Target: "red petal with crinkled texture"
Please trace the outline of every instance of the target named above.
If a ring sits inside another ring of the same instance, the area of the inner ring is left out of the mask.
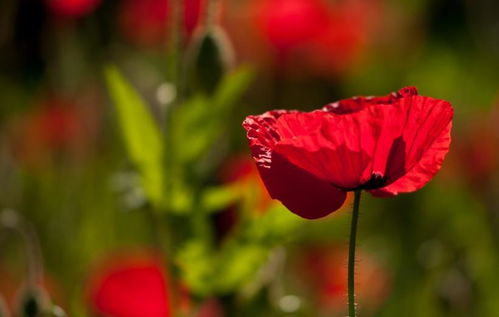
[[[346,114],[359,111],[365,108],[365,107],[374,105],[393,104],[397,102],[401,98],[413,96],[418,95],[417,87],[408,86],[401,89],[397,92],[393,92],[386,96],[377,97],[371,96],[367,97],[359,96],[342,100],[328,104],[321,109],[324,111],[329,112],[337,114]]]
[[[407,116],[404,132],[400,139],[404,142],[405,146],[401,147],[397,150],[392,150],[392,156],[405,161],[404,168],[404,172],[400,176],[400,171],[395,171],[387,166],[387,172],[392,174],[390,176],[392,180],[388,185],[379,189],[374,189],[370,191],[374,196],[383,197],[392,196],[401,193],[413,192],[422,188],[440,169],[450,146],[453,111],[450,104],[446,101],[420,96],[403,99],[401,107],[411,108]]]
[[[440,167],[450,142],[450,125],[452,117],[452,107],[445,101],[411,94],[404,97],[395,97],[392,104],[369,102],[357,106],[354,112],[348,104],[349,111],[344,112],[345,108],[339,114],[332,112],[316,111],[308,113],[296,113],[283,115],[276,121],[276,129],[281,137],[274,150],[298,167],[335,186],[345,190],[386,188],[382,191],[373,191],[374,195],[385,195],[417,190],[427,183]],[[393,187],[389,185],[398,182]]]
[[[340,208],[346,199],[346,192],[339,189],[292,164],[281,155],[273,150],[282,137],[275,128],[275,124],[281,115],[292,114],[297,112],[277,110],[265,113],[259,116],[250,116],[244,121],[243,125],[247,131],[247,135],[250,142],[250,147],[261,177],[271,197],[279,200],[289,209],[296,214],[304,218],[311,219],[321,218]],[[301,133],[307,133],[303,129]]]

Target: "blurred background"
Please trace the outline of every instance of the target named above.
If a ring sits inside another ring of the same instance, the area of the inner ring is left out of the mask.
[[[346,316],[346,264],[351,202],[325,219],[305,222],[268,197],[249,154],[241,121],[248,115],[274,109],[313,110],[333,101],[356,95],[385,95],[407,85],[417,86],[420,94],[450,101],[455,110],[452,146],[440,173],[421,191],[384,200],[363,195],[358,239],[357,296],[359,316],[499,316],[499,1],[489,0],[1,0],[0,5],[0,316],[64,316],[158,317],[163,316]]]

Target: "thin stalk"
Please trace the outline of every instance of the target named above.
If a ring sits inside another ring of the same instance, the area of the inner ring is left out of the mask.
[[[220,0],[210,0],[205,11],[205,29],[209,29],[216,25],[216,21],[221,8],[221,4]]]
[[[355,259],[356,241],[357,229],[359,213],[359,209],[361,194],[361,190],[356,190],[354,193],[354,200],[350,233],[349,251],[348,266],[348,299],[349,317],[356,317],[355,290],[354,292],[355,282],[354,278],[355,276]]]
[[[17,234],[22,239],[24,246],[26,259],[27,263],[26,267],[27,271],[27,282],[30,287],[36,287],[42,285],[43,276],[42,253],[38,238],[30,223],[25,222],[21,217],[18,212],[10,209],[6,209],[0,212],[0,230],[5,229]]]

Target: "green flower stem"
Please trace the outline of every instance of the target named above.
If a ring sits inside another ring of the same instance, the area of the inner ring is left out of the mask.
[[[359,209],[361,194],[361,190],[356,190],[354,194],[354,200],[350,233],[349,251],[348,268],[348,297],[349,317],[356,317],[355,290],[354,292],[355,283],[354,279],[355,275],[355,257],[356,241],[357,229],[359,213]]]
[[[42,284],[43,276],[42,253],[38,238],[35,231],[32,227],[31,224],[25,221],[18,212],[10,209],[6,209],[0,212],[0,233],[2,233],[2,229],[15,233],[22,239],[24,246],[26,259],[27,263],[26,267],[27,271],[27,279],[29,287],[35,287]]]
[[[216,23],[216,19],[219,12],[221,8],[221,1],[219,0],[210,0],[206,9],[205,23],[205,27],[208,29],[213,27]]]

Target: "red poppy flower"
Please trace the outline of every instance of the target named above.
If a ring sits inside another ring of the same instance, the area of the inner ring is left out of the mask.
[[[88,14],[95,10],[98,6],[102,0],[46,0],[47,5],[51,9],[53,13],[63,16],[77,18]]]
[[[365,189],[375,196],[385,197],[420,189],[437,173],[449,148],[453,111],[451,105],[446,101],[417,95],[416,88],[408,87],[384,97],[356,97],[329,104],[320,110],[305,112],[280,110],[270,111],[258,116],[248,116],[243,123],[257,167],[271,197],[279,200],[293,212],[305,218],[321,218],[342,206],[348,191]]]
[[[155,256],[149,255],[134,256],[126,255],[127,256],[114,257],[111,261],[100,266],[97,272],[92,273],[90,284],[88,290],[90,304],[94,311],[101,315],[119,317],[167,317],[171,316],[167,288],[166,275],[161,262]]]
[[[328,22],[328,8],[322,0],[315,1],[307,0],[274,0],[272,1],[259,1],[256,5],[256,21],[262,32],[273,46],[281,53],[287,53],[287,51],[309,41],[323,32],[325,26]]]
[[[367,47],[377,28],[381,6],[379,0],[351,0],[335,1],[313,0],[258,0],[251,2],[249,12],[252,12],[253,27],[276,53],[275,60],[280,66],[287,65],[302,65],[306,68],[317,73],[336,73],[347,69],[355,63]],[[245,41],[249,40],[243,34]]]

